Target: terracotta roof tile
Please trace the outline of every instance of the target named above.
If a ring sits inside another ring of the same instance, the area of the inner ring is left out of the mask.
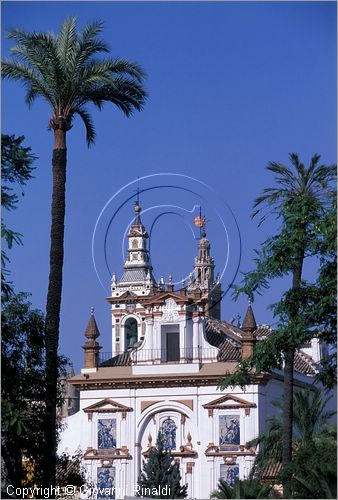
[[[124,366],[130,366],[131,364],[130,351],[128,351],[119,354],[99,364],[99,367],[105,367]]]
[[[307,354],[300,350],[295,353],[294,364],[294,370],[302,374],[309,375],[315,375],[316,372],[315,365],[312,358]]]
[[[262,325],[258,325],[257,328],[254,333],[257,340],[264,340],[271,334],[272,330],[272,328],[268,325],[264,325],[264,324]]]
[[[243,335],[243,331],[239,328],[229,323],[211,318],[208,317],[206,320],[206,329],[207,333],[212,331],[220,334],[224,334],[228,337],[235,341],[240,342]]]
[[[272,480],[276,479],[279,473],[281,472],[282,468],[282,464],[279,462],[271,462],[267,464],[262,473],[262,480]]]
[[[241,359],[242,341],[242,336],[243,332],[237,327],[226,322],[217,320],[210,318],[206,318],[206,340],[213,346],[219,349],[218,362],[233,361],[237,361]],[[314,375],[316,372],[316,366],[311,356],[300,350],[295,353],[295,358],[294,367],[297,372],[307,375]],[[130,351],[127,351],[105,361],[100,363],[99,367],[126,367],[131,365]],[[255,332],[256,339],[263,342],[272,332],[271,326],[265,325],[259,325]]]
[[[232,329],[232,325],[211,318],[207,318],[206,325],[206,339],[210,344],[219,349],[218,361],[235,360],[239,360],[241,356],[241,347],[240,340],[236,331]]]
[[[218,346],[219,350],[218,361],[235,360],[240,360],[241,358],[241,347],[226,339]]]

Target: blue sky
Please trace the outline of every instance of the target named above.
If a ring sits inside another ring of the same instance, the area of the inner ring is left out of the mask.
[[[72,359],[77,370],[82,366],[83,333],[89,316],[90,306],[94,306],[104,351],[110,351],[110,310],[105,298],[109,289],[109,275],[104,265],[103,242],[105,231],[117,204],[133,195],[136,183],[125,188],[108,206],[98,226],[94,247],[94,252],[104,290],[96,276],[92,260],[92,235],[99,214],[110,198],[119,190],[136,179],[164,172],[188,176],[149,177],[140,181],[140,190],[155,187],[141,194],[145,222],[150,227],[157,212],[151,209],[154,205],[179,206],[178,214],[168,214],[159,218],[154,227],[152,242],[152,258],[157,276],[172,274],[177,281],[190,272],[197,245],[191,234],[189,210],[201,203],[208,220],[208,233],[218,270],[229,257],[223,280],[225,288],[230,281],[239,259],[239,239],[229,206],[236,217],[242,240],[241,272],[251,268],[255,247],[277,228],[272,220],[260,229],[250,216],[253,201],[272,180],[265,167],[270,160],[288,163],[288,152],[297,152],[307,165],[314,152],[321,154],[323,163],[336,163],[336,2],[167,2],[90,2],[2,2],[2,33],[19,26],[29,31],[57,31],[64,18],[77,15],[80,28],[92,19],[104,20],[105,26],[102,36],[110,44],[112,55],[138,61],[147,73],[146,87],[149,97],[144,110],[127,120],[117,109],[107,105],[102,113],[92,110],[97,132],[96,146],[87,149],[83,124],[78,120],[68,135],[68,164],[64,280],[60,340],[60,351]],[[50,218],[52,133],[47,130],[49,110],[44,101],[37,101],[29,111],[25,105],[23,88],[18,83],[4,82],[2,86],[2,132],[24,136],[37,156],[35,177],[25,189],[17,210],[7,217],[8,225],[24,234],[24,246],[11,250],[12,278],[17,289],[32,292],[32,304],[44,310],[47,291]],[[106,246],[108,266],[120,276],[122,271],[121,240],[132,215],[132,204],[130,200],[111,224]],[[267,307],[287,284],[275,282],[265,295],[256,299],[254,306],[257,321],[264,324],[273,321]],[[222,314],[227,321],[246,311],[245,297],[234,303],[228,293],[223,301]],[[3,38],[2,55],[7,56],[12,42]],[[229,253],[221,218],[228,229]],[[187,177],[192,177],[210,186],[212,191]],[[175,187],[158,189],[159,185],[169,184]],[[310,277],[312,272],[311,264],[305,268]]]

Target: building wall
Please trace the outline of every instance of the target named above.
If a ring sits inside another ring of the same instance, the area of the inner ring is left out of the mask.
[[[186,446],[190,444],[196,456],[179,456],[182,482],[188,484],[188,498],[208,498],[212,490],[216,488],[220,473],[237,466],[240,480],[248,476],[254,457],[246,452],[244,444],[255,437],[264,427],[265,418],[270,410],[270,398],[275,397],[277,388],[281,383],[272,381],[265,387],[257,385],[247,386],[244,392],[239,388],[232,391],[221,392],[215,387],[199,387],[169,388],[81,391],[80,412],[66,419],[67,427],[63,434],[59,451],[66,451],[72,455],[79,447],[84,453],[89,448],[98,449],[98,430],[99,420],[116,420],[116,448],[127,447],[131,455],[130,459],[114,459],[111,466],[115,468],[115,487],[129,496],[133,496],[144,457],[142,453],[149,448],[149,433],[152,439],[151,445],[155,445],[158,431],[166,417],[173,419],[176,425],[176,451],[181,446]],[[235,417],[239,417],[240,433],[239,442],[242,452],[237,449],[220,455],[215,453],[208,456],[204,453],[212,445],[219,447],[220,417],[223,417],[222,422],[229,421]],[[129,412],[93,413],[91,419],[83,410],[106,399],[112,400],[134,410]],[[202,406],[225,396],[234,396],[257,406],[248,411],[244,408],[227,408],[235,403],[230,399],[221,404],[222,407],[210,411]],[[84,462],[87,472],[88,481],[97,485],[97,472],[102,466],[101,460],[84,458]],[[236,458],[231,461],[231,456]]]

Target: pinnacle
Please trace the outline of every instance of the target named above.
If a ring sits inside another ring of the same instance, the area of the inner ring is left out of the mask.
[[[242,324],[241,329],[245,331],[249,331],[254,332],[257,328],[256,320],[255,319],[251,304],[251,302],[249,302],[248,306],[243,323]]]
[[[94,316],[94,312],[92,310],[91,313],[89,321],[87,327],[85,331],[85,336],[89,339],[95,339],[100,336],[100,333]]]

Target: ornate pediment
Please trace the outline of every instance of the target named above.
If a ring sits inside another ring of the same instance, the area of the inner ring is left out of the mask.
[[[88,419],[91,420],[93,413],[111,413],[122,412],[122,418],[126,418],[126,412],[134,411],[133,409],[122,404],[112,400],[108,398],[106,398],[83,409],[84,412],[88,414]]]
[[[203,405],[204,408],[209,410],[220,409],[239,409],[243,408],[247,409],[252,408],[256,408],[256,404],[238,397],[230,394],[227,394],[219,398],[208,403]]]
[[[187,441],[185,445],[181,445],[178,450],[171,450],[170,452],[171,456],[175,458],[182,457],[196,457],[197,455],[197,451],[193,449],[192,440],[192,438],[190,432],[189,432],[187,436]],[[152,437],[150,433],[149,432],[148,440],[148,444],[147,449],[141,454],[145,457],[148,458],[151,451],[157,448],[152,444]]]
[[[174,302],[181,304],[191,302],[189,298],[187,296],[178,294],[179,293],[168,291],[164,291],[162,292],[158,292],[155,296],[147,297],[146,302],[145,300],[146,305],[152,306],[157,305],[162,305],[170,298],[174,300]]]
[[[232,458],[236,459],[237,456],[255,455],[255,452],[251,448],[247,448],[243,445],[235,446],[230,446],[225,449],[210,442],[205,451],[205,456],[221,456],[231,461]]]
[[[102,450],[92,449],[94,448],[88,448],[84,454],[82,459],[89,460],[101,460],[101,462],[108,462],[107,466],[111,465],[111,461],[115,459],[130,459],[131,457],[129,450],[127,446],[123,446],[119,448],[110,449],[109,453],[103,453]],[[103,463],[101,464],[104,466],[106,465]]]
[[[179,319],[179,313],[180,307],[171,296],[170,298],[166,299],[164,304],[162,307],[162,320],[169,321],[174,321],[178,319]]]
[[[140,301],[140,297],[135,293],[132,291],[125,291],[122,295],[111,297],[107,297],[107,300],[112,303],[116,302],[120,303],[121,302],[125,302],[137,300],[138,302]]]

